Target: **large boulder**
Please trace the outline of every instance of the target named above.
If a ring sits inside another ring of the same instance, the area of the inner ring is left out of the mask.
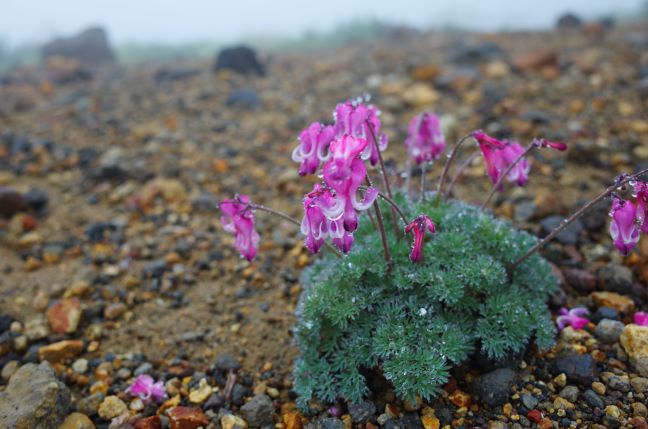
[[[219,52],[213,67],[214,71],[229,70],[242,74],[256,74],[260,76],[265,75],[265,68],[258,60],[255,51],[246,46],[237,46],[225,48]]]
[[[90,28],[74,36],[67,38],[58,38],[46,44],[42,50],[42,57],[44,62],[53,57],[62,57],[79,61],[82,65],[92,66],[115,62],[115,57],[109,45],[106,33],[102,28]]]
[[[58,380],[49,363],[44,362],[39,365],[33,364],[26,364],[13,374],[5,391],[0,393],[0,428],[31,429],[47,429],[59,427],[67,415],[70,404],[70,392],[63,383]]]

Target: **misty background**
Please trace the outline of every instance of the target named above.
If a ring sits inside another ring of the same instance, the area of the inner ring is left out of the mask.
[[[487,2],[476,0],[430,1],[410,0],[391,1],[361,0],[327,0],[323,2],[245,0],[230,2],[214,0],[109,0],[88,2],[79,0],[0,0],[0,68],[36,63],[40,58],[39,47],[52,38],[70,36],[90,26],[101,26],[106,30],[119,60],[126,63],[140,61],[211,56],[219,46],[243,41],[265,50],[307,49],[338,44],[370,37],[384,24],[423,29],[486,31],[517,30],[539,30],[552,28],[560,15],[570,11],[587,20],[610,18],[623,21],[632,19],[648,11],[648,2],[643,0],[546,0],[539,2],[512,0],[498,0]]]

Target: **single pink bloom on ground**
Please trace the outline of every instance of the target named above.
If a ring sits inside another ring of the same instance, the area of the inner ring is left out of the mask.
[[[410,255],[410,260],[413,262],[420,262],[423,258],[423,247],[425,234],[427,230],[434,235],[436,228],[434,223],[427,215],[421,214],[406,226],[405,231],[407,233],[413,232],[414,238]]]
[[[220,219],[224,230],[235,235],[235,246],[241,255],[249,261],[251,261],[255,258],[260,240],[259,234],[255,231],[255,217],[253,212],[250,208],[250,198],[246,195],[237,195],[232,199],[225,199],[218,205],[223,214]]]
[[[570,310],[566,308],[560,308],[559,315],[556,320],[557,325],[560,330],[564,329],[568,325],[577,330],[579,330],[586,326],[589,322],[589,320],[583,317],[589,313],[587,309],[583,307],[577,307]]]
[[[636,245],[639,240],[640,236],[639,230],[637,226],[637,208],[634,203],[615,197],[613,197],[612,207],[609,214],[612,218],[610,225],[610,233],[615,246],[624,257],[629,254]]]
[[[144,374],[137,377],[132,385],[126,389],[126,393],[128,393],[132,396],[137,396],[145,402],[148,402],[152,400],[159,402],[163,401],[166,397],[165,387],[163,381],[154,382],[153,378],[148,375]]]
[[[648,313],[644,312],[636,312],[633,317],[634,323],[640,326],[648,326]]]

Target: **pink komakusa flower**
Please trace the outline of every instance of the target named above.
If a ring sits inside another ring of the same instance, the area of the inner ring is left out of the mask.
[[[648,184],[638,181],[632,183],[634,194],[636,198],[636,202],[637,212],[636,218],[641,232],[648,235]]]
[[[349,135],[359,139],[367,140],[369,143],[362,152],[362,159],[368,159],[372,165],[376,165],[379,159],[379,154],[378,150],[382,151],[386,150],[388,144],[387,135],[380,133],[381,122],[378,117],[379,113],[375,106],[361,103],[354,100],[341,103],[337,105],[334,112],[335,126],[335,135],[339,138],[345,135]],[[372,140],[375,135],[376,141]]]
[[[319,167],[321,162],[325,162],[329,158],[328,149],[329,145],[334,136],[335,130],[332,125],[325,126],[317,122],[314,122],[300,133],[299,139],[300,143],[292,152],[292,160],[300,163],[299,174],[302,176],[315,173]]]
[[[487,174],[494,185],[501,180],[502,175],[519,157],[525,150],[519,143],[506,140],[502,141],[488,135],[480,131],[472,133],[473,138],[478,142],[480,150],[485,161]],[[523,158],[517,162],[507,174],[506,179],[517,184],[519,186],[524,186],[528,180],[528,176],[530,168],[529,161]]]
[[[405,230],[406,234],[412,232],[414,235],[414,239],[410,256],[410,260],[413,262],[420,262],[423,258],[423,244],[426,231],[428,231],[434,235],[436,228],[434,223],[427,215],[421,214],[406,226]]]
[[[413,118],[409,124],[409,131],[408,136],[405,142],[409,155],[417,165],[439,159],[445,148],[445,141],[444,136],[440,128],[439,120],[436,115],[425,112]]]
[[[162,381],[155,382],[151,376],[145,374],[137,376],[133,384],[126,389],[126,393],[128,393],[132,396],[137,396],[146,403],[152,400],[159,402],[164,400],[166,396],[165,388]]]
[[[634,323],[640,326],[648,326],[648,313],[640,311],[641,312],[636,312],[633,317],[633,319]]]
[[[559,315],[556,320],[557,325],[560,330],[564,329],[568,325],[572,326],[573,329],[579,330],[586,326],[589,322],[589,320],[583,317],[589,313],[588,309],[581,307],[577,307],[570,310],[564,308],[560,308]]]
[[[509,166],[515,162],[524,152],[524,148],[517,142],[510,142],[507,146],[501,150],[501,164],[502,162],[500,173],[509,168]],[[512,167],[507,176],[507,180],[515,183],[519,186],[523,186],[527,183],[530,166],[529,161],[523,158]]]
[[[325,214],[330,220],[336,220],[342,214],[344,231],[353,232],[357,227],[358,220],[357,211],[364,211],[372,205],[378,194],[378,190],[372,187],[368,188],[362,200],[358,200],[358,190],[366,177],[366,168],[363,161],[359,157],[368,144],[366,140],[353,137],[349,135],[345,135],[340,138],[335,139],[330,146],[331,157],[323,168],[324,183],[334,191],[337,198],[342,202],[335,207],[338,211],[331,211]]]
[[[639,230],[637,226],[637,208],[634,203],[614,197],[609,215],[613,218],[610,225],[610,233],[615,246],[623,256],[628,255],[638,242],[640,237]]]
[[[252,262],[256,255],[260,238],[255,229],[255,218],[254,214],[250,208],[250,198],[246,195],[237,195],[232,199],[225,199],[218,205],[223,214],[220,220],[224,230],[235,235],[235,245],[241,256]]]
[[[558,142],[550,141],[543,139],[535,139],[534,142],[535,143],[541,148],[551,148],[562,152],[566,150],[567,149],[567,145],[566,144],[562,142]]]
[[[315,184],[313,190],[304,199],[303,205],[304,209],[304,216],[301,223],[301,231],[305,236],[305,246],[313,253],[317,253],[320,249],[331,232],[336,235],[338,229],[343,230],[341,217],[344,211],[342,206],[343,202],[335,198],[331,190],[319,184]],[[327,217],[328,215],[337,220],[332,220]]]

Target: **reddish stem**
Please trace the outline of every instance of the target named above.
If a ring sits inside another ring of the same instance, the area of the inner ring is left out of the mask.
[[[465,141],[472,137],[472,133],[461,138],[455,145],[447,160],[443,171],[441,176],[439,180],[439,184],[437,190],[437,196],[436,194],[437,201],[441,198],[443,198],[443,189],[449,172],[449,168],[455,158],[459,148]]]

